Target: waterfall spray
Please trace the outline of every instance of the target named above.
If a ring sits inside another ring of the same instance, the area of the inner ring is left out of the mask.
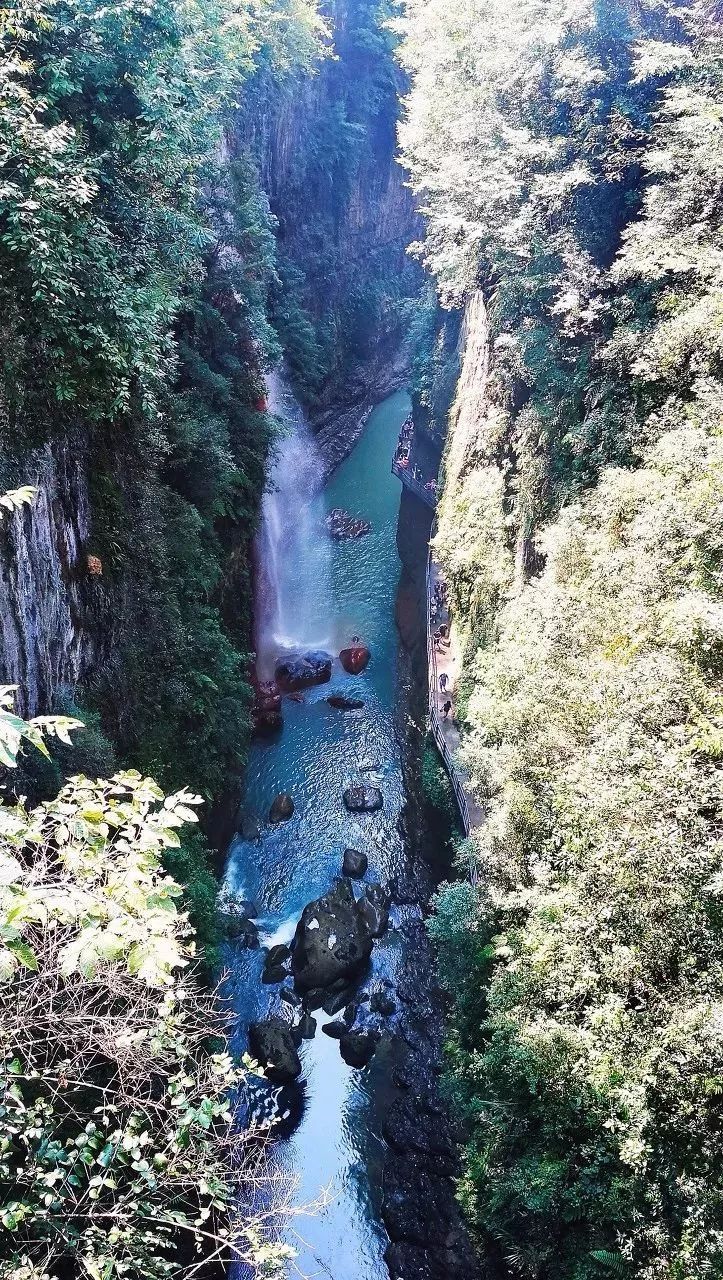
[[[261,525],[256,543],[257,575],[256,625],[259,674],[266,676],[272,673],[275,657],[290,650],[305,650],[329,646],[332,630],[330,577],[331,553],[328,535],[324,527],[323,469],[317,445],[304,414],[282,374],[274,372],[267,379],[269,410],[281,419],[285,428],[263,499]]]

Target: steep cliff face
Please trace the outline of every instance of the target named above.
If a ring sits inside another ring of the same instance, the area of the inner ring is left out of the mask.
[[[100,578],[89,573],[87,559],[91,522],[85,454],[65,441],[46,445],[27,458],[17,482],[31,483],[38,489],[34,505],[12,515],[0,528],[0,681],[18,685],[16,703],[22,714],[35,715],[55,705],[63,687],[73,688],[100,656],[100,634],[97,622],[103,610],[104,594]],[[111,642],[106,630],[103,645]]]
[[[265,98],[266,110],[256,111],[254,93],[239,120],[237,142],[253,150],[276,224],[280,285],[274,316],[294,379],[333,464],[336,460],[334,437],[353,437],[362,410],[405,382],[410,361],[405,341],[409,315],[404,303],[421,289],[422,272],[406,251],[421,229],[411,196],[395,158],[398,103],[405,84],[393,56],[394,40],[382,25],[391,14],[384,1],[334,0],[326,8],[335,51],[313,75],[307,73],[273,92],[260,76],[257,92]]]

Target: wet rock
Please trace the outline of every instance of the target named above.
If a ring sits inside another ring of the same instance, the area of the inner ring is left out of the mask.
[[[292,797],[287,793],[279,793],[273,801],[269,811],[269,822],[272,824],[278,824],[287,821],[293,816],[294,810],[294,802]]]
[[[262,973],[262,982],[267,985],[275,985],[283,982],[289,975],[288,970],[282,966],[265,967]]]
[[[345,696],[345,695],[336,693],[328,696],[326,700],[329,705],[337,709],[344,710],[353,710],[362,709],[365,705],[363,700]]]
[[[366,887],[364,895],[358,901],[358,909],[362,915],[373,938],[380,938],[388,927],[390,899],[388,891],[378,884],[371,884]]]
[[[323,1033],[332,1038],[340,1040],[348,1031],[348,1027],[344,1021],[338,1020],[323,1025],[321,1029]]]
[[[262,682],[256,681],[254,685],[255,696],[252,711],[252,730],[256,735],[267,736],[283,728],[282,703],[281,692],[274,681]]]
[[[348,986],[345,985],[341,990],[330,993],[325,999],[322,1006],[325,1013],[332,1017],[348,1004],[350,992]]]
[[[285,944],[276,944],[269,949],[265,958],[265,965],[268,967],[273,967],[285,964],[291,957],[291,947]]]
[[[284,987],[279,993],[280,999],[289,1005],[295,1008],[301,1006],[301,997],[291,988]]]
[[[359,901],[358,905],[360,913],[366,924],[372,938],[376,939],[382,937],[387,928],[389,923],[389,910],[380,908],[363,896]]]
[[[250,900],[241,899],[237,902],[235,908],[238,913],[248,919],[255,920],[258,916],[259,912],[257,904]]]
[[[258,949],[260,945],[258,927],[255,922],[238,914],[231,914],[223,918],[225,931],[228,938],[249,949]]]
[[[343,794],[344,803],[349,811],[357,813],[369,813],[377,811],[383,807],[383,796],[378,787],[360,785],[356,785],[346,789]]]
[[[292,967],[297,987],[304,991],[330,986],[333,982],[351,979],[364,971],[372,950],[372,937],[363,916],[358,907],[348,880],[340,879],[332,890],[321,898],[305,907],[296,930],[292,958]]]
[[[301,1064],[294,1041],[293,1030],[286,1021],[278,1017],[272,1018],[253,1024],[249,1027],[249,1043],[252,1056],[264,1067],[267,1077],[274,1082],[289,1083],[297,1078],[301,1073]]]
[[[302,1038],[308,1040],[313,1039],[315,1035],[317,1027],[317,1021],[310,1013],[305,1012],[302,1016],[298,1024],[298,1030]]]
[[[351,848],[346,848],[344,852],[342,872],[343,875],[355,878],[362,878],[368,869],[368,859],[366,854],[361,851]]]
[[[357,1016],[360,1007],[351,1002],[344,1008],[342,1016],[348,1028],[351,1028]]]
[[[342,666],[348,674],[356,675],[361,673],[367,666],[370,660],[371,654],[369,649],[366,645],[358,644],[341,650],[339,657]]]
[[[382,1016],[387,1017],[395,1013],[396,1009],[396,1005],[394,1001],[387,992],[377,992],[372,994],[369,1007],[372,1012],[378,1013]]]
[[[331,677],[333,658],[327,653],[321,650],[294,654],[278,662],[275,671],[277,684],[286,692],[294,692],[304,688],[328,682]]]
[[[379,1039],[378,1033],[371,1031],[348,1031],[345,1026],[345,1032],[340,1039],[340,1051],[345,1062],[352,1067],[361,1068],[367,1065],[374,1053]]]
[[[304,993],[302,997],[302,1002],[305,1009],[311,1011],[320,1009],[328,995],[328,991],[324,988],[312,988]]]
[[[261,834],[259,821],[255,814],[245,813],[241,817],[238,828],[238,832],[244,841],[251,842],[255,842],[259,840]]]

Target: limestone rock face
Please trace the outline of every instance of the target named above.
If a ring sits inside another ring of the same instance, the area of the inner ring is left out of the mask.
[[[308,652],[289,655],[278,662],[275,670],[276,682],[283,691],[292,692],[330,681],[333,662],[332,656],[320,649]]]
[[[301,1075],[301,1065],[296,1046],[292,1027],[283,1018],[274,1017],[252,1024],[249,1028],[249,1044],[252,1055],[264,1068],[268,1079],[278,1083],[290,1083]]]
[[[303,991],[327,987],[335,982],[355,977],[363,971],[370,957],[373,943],[371,933],[355,900],[349,881],[341,878],[330,892],[305,907],[296,930],[292,958],[292,969],[297,987]]]

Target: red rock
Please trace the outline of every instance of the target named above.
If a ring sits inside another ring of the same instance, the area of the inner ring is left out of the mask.
[[[343,649],[339,654],[340,661],[345,671],[349,674],[355,675],[361,673],[367,666],[371,656],[369,648],[362,644]]]

